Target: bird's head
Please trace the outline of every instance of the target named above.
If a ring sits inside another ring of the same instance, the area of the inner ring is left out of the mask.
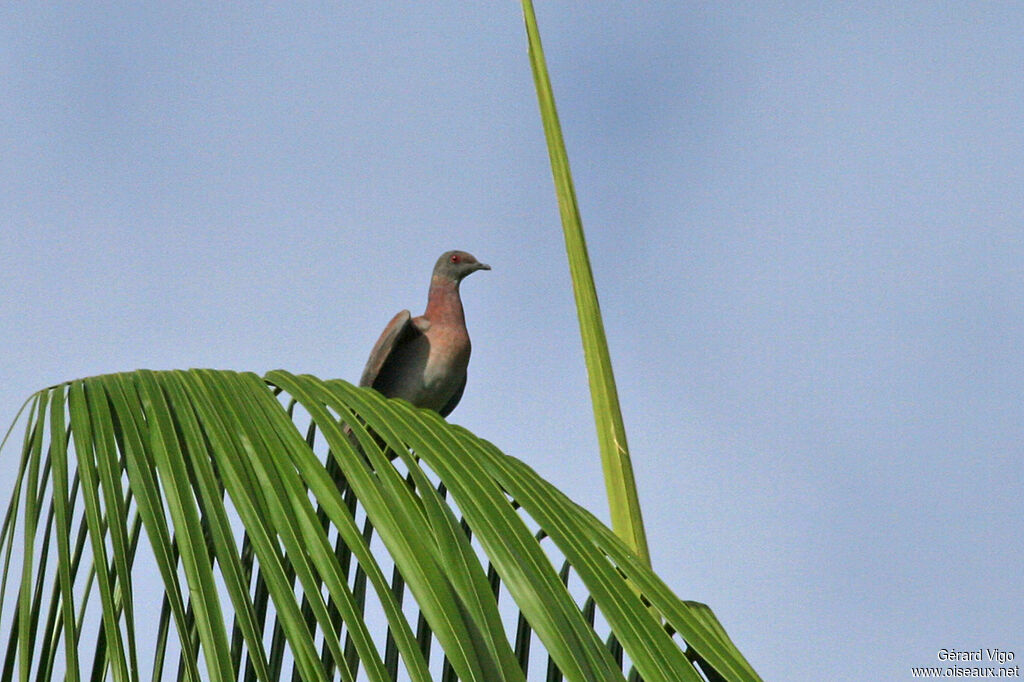
[[[466,276],[478,270],[491,270],[490,266],[480,262],[472,255],[463,251],[454,250],[446,252],[440,256],[434,268],[433,277],[452,281],[458,283]]]

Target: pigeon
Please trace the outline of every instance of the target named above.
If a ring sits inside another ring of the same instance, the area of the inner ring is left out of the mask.
[[[402,398],[418,407],[436,411],[443,417],[447,417],[459,403],[466,385],[471,346],[460,295],[460,282],[468,275],[479,270],[491,270],[490,266],[479,262],[472,254],[457,250],[446,252],[440,256],[433,269],[425,312],[421,316],[412,317],[409,310],[398,312],[386,327],[372,349],[359,382],[360,386],[373,388],[389,398]]]

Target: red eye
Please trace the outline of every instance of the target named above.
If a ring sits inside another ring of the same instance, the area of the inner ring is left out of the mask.
[[[450,257],[450,261],[453,263],[459,263],[461,259],[459,255],[455,254],[454,254]]]

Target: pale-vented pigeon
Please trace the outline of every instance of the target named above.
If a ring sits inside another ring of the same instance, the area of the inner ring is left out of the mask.
[[[461,279],[478,270],[490,270],[490,266],[481,263],[471,254],[461,251],[449,251],[440,256],[433,270],[426,309],[423,315],[413,318],[408,310],[401,311],[389,323],[374,346],[360,380],[360,386],[372,387],[388,397],[403,398],[418,407],[432,409],[445,416],[452,412],[462,397],[466,383],[471,347],[459,290]]]

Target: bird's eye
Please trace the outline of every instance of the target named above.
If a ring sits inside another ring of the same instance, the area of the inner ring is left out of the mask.
[[[460,261],[460,256],[456,254],[453,254],[450,258],[450,262],[455,263],[459,263]]]

